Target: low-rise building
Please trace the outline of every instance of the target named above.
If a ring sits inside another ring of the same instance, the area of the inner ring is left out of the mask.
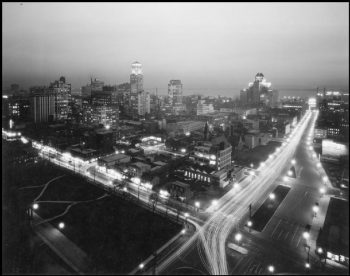
[[[193,194],[193,193],[190,188],[190,185],[179,181],[175,181],[166,184],[166,188],[172,198],[181,199],[182,201],[186,201],[192,198]]]
[[[109,168],[116,165],[123,164],[130,162],[131,158],[130,156],[123,154],[112,154],[105,157],[100,158],[98,161],[98,165],[103,166]]]

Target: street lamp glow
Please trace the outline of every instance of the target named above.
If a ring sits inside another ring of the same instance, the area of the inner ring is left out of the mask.
[[[212,203],[213,206],[216,206],[218,202],[216,201],[218,200],[213,200]]]
[[[181,151],[182,153],[186,153],[186,149],[184,148],[182,148]]]
[[[260,167],[264,167],[265,165],[264,161],[263,163],[262,161],[260,164]]]
[[[314,148],[311,146],[309,146],[309,150],[312,150]]]
[[[310,268],[310,264],[307,262],[305,265],[305,266],[308,270]]]
[[[316,153],[313,153],[312,157],[315,158],[317,157]]]
[[[317,250],[318,253],[321,254],[323,253],[323,250],[320,246]]]
[[[253,163],[252,164],[251,162],[250,167],[253,168]]]
[[[65,227],[65,224],[62,222],[60,222],[58,226],[61,230],[62,229]]]
[[[252,221],[248,221],[247,224],[248,227],[252,227],[253,224]]]
[[[324,189],[326,188],[322,187],[320,189],[320,193],[323,194],[324,194],[326,190]]]
[[[268,271],[271,273],[273,273],[275,269],[274,270],[274,266],[270,265],[269,267],[268,265]]]
[[[125,187],[124,186],[123,191],[127,192],[127,187]]]
[[[238,232],[235,236],[235,240],[239,242],[242,238],[242,235],[239,233]]]
[[[186,213],[183,215],[187,218],[189,215],[190,214]]]
[[[322,178],[324,182],[327,182],[328,178],[327,176],[323,176],[323,178]]]
[[[186,229],[182,229],[181,232],[181,234],[185,234],[186,233]]]
[[[307,240],[307,238],[308,240],[310,236],[309,232],[303,232],[303,238]]]
[[[292,165],[295,165],[296,164],[296,160],[294,159],[291,160]]]
[[[199,208],[200,206],[200,202],[196,201],[195,203],[195,207]]]
[[[250,175],[254,176],[255,175],[254,171],[250,171]]]
[[[312,208],[315,213],[317,213],[319,211],[319,207],[316,205],[314,205],[313,208]]]
[[[275,194],[274,193],[270,193],[269,198],[272,200],[276,199],[275,198]]]
[[[292,176],[292,174],[293,174],[291,170],[289,170],[287,174],[289,175],[287,176]]]
[[[317,165],[317,168],[319,168],[321,167],[321,163],[317,163],[316,167]]]
[[[105,127],[108,131],[110,129],[110,125],[106,125]]]
[[[144,268],[144,264],[142,262],[139,266],[140,269],[143,269]]]
[[[39,205],[36,203],[33,204],[33,209],[36,210],[39,208]]]

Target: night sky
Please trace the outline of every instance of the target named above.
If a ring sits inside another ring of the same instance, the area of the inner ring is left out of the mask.
[[[180,79],[184,85],[184,94],[193,89],[240,89],[246,87],[258,71],[263,73],[276,89],[312,89],[318,86],[348,91],[349,59],[349,3],[246,3],[53,3],[3,3],[3,89],[16,82],[24,88],[34,85],[46,85],[64,75],[75,89],[86,84],[92,75],[108,84],[116,84],[129,81],[130,67],[132,62],[139,61],[143,66],[145,88],[165,90],[170,79]]]

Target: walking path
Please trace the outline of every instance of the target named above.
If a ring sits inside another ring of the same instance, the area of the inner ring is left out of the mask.
[[[41,223],[42,218],[33,211],[33,229],[36,234],[69,266],[80,275],[91,273],[87,254],[78,247],[57,229],[50,224],[46,222]]]

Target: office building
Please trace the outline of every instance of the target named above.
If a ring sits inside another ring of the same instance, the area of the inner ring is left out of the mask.
[[[183,103],[183,86],[181,82],[181,80],[170,80],[169,84],[168,85],[168,102],[169,104],[172,108],[172,113],[175,115],[181,114],[180,113],[185,110]]]
[[[50,84],[49,88],[51,92],[55,95],[55,120],[66,120],[71,113],[71,105],[70,107],[71,99],[71,84],[67,84],[65,79],[66,78],[62,76],[60,79]]]
[[[215,112],[214,108],[212,104],[207,104],[206,105],[205,100],[199,100],[197,106],[197,115],[201,115],[208,114]]]
[[[266,81],[265,77],[261,72],[256,74],[254,82],[249,83],[249,87],[240,91],[240,100],[242,105],[256,107],[260,106],[277,107],[279,94],[278,91],[271,88],[271,83]]]
[[[52,90],[46,87],[32,87],[30,90],[31,95],[30,96],[30,101],[31,119],[36,123],[40,123],[51,122],[55,120],[56,114],[56,110],[55,106],[56,100],[56,95],[52,91]]]

